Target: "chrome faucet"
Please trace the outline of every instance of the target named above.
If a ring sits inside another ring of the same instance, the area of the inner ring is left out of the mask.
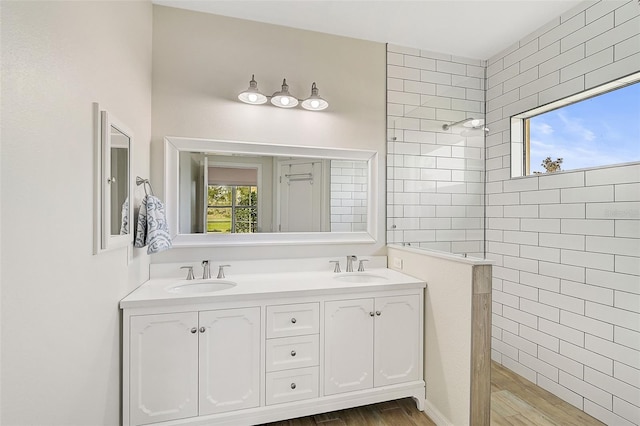
[[[217,279],[221,279],[225,278],[224,269],[226,267],[230,267],[230,265],[220,265],[219,268],[218,272]]]
[[[208,260],[204,260],[202,261],[203,271],[203,279],[209,279],[211,278],[210,265]]]
[[[357,261],[357,257],[354,255],[349,255],[345,258],[347,259],[346,266],[346,272],[353,272],[353,261]]]

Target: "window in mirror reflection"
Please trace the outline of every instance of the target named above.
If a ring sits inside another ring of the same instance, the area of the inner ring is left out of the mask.
[[[209,184],[208,190],[207,227],[207,233],[253,233],[257,232],[257,225],[258,213],[257,209],[258,201],[258,190],[257,186],[230,185],[221,185]]]

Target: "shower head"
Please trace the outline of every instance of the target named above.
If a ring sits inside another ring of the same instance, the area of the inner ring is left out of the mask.
[[[443,130],[448,130],[458,125],[462,125],[465,127],[475,129],[481,129],[484,124],[484,119],[478,119],[470,117],[463,120],[449,124],[444,124],[442,127]]]

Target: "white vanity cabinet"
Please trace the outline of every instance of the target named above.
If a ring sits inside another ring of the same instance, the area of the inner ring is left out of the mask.
[[[143,288],[123,299],[123,351],[122,366],[123,426],[155,425],[162,426],[236,426],[261,424],[407,397],[413,397],[419,409],[424,410],[425,384],[423,379],[424,295],[425,283],[393,271],[379,270],[370,274],[382,283],[352,283],[336,280],[337,275],[330,275],[317,281],[282,274],[275,278],[256,277],[245,281],[238,277],[237,294],[227,290],[204,296],[166,297],[167,281],[159,281],[156,288]]]
[[[413,381],[421,379],[421,358],[420,295],[397,296],[329,301],[325,305],[325,327],[324,356],[325,363],[324,380],[324,391],[325,395],[349,392]]]
[[[125,403],[124,424],[139,425],[206,415],[259,406],[260,400],[260,350],[261,316],[259,307],[130,316],[128,330],[124,334],[128,341],[128,361],[123,362],[129,373],[124,378],[123,394],[129,392]]]

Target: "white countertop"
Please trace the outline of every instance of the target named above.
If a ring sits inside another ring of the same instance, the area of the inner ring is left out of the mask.
[[[417,278],[386,268],[370,268],[365,272],[335,273],[327,271],[240,274],[236,275],[230,274],[223,281],[231,281],[237,283],[234,287],[209,293],[189,294],[175,294],[166,290],[172,287],[197,282],[203,280],[189,280],[174,278],[154,278],[144,283],[120,302],[120,308],[127,308],[189,304],[249,300],[278,297],[307,296],[331,293],[347,293],[351,292],[401,290],[423,288],[427,285]],[[380,277],[374,282],[348,282],[335,278],[347,275],[374,275]],[[215,278],[208,281],[216,282]]]

